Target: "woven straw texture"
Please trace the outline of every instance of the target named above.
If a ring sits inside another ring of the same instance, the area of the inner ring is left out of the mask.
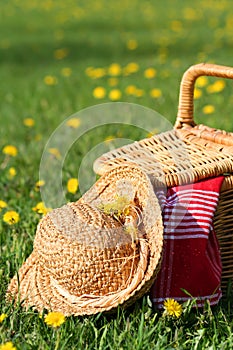
[[[34,248],[32,253],[20,269],[18,275],[13,278],[8,288],[7,294],[9,299],[19,298],[25,307],[32,307],[39,311],[46,309],[61,312],[66,315],[83,315],[112,310],[119,305],[127,306],[149,290],[156,276],[160,261],[163,241],[163,232],[162,219],[159,205],[149,178],[143,171],[133,165],[127,164],[111,170],[98,180],[94,186],[77,202],[68,204],[52,211],[41,220],[38,226],[34,242]]]
[[[195,81],[200,76],[204,75],[233,79],[233,68],[209,64],[200,64],[190,67],[184,74],[180,86],[180,93],[177,118],[174,129],[134,143],[105,154],[96,160],[94,164],[94,169],[97,174],[103,174],[114,166],[123,164],[129,161],[136,163],[152,178],[159,178],[161,182],[168,187],[195,182],[210,177],[224,174],[225,178],[221,189],[220,198],[214,221],[215,228],[220,244],[223,267],[222,282],[222,288],[225,289],[229,279],[233,280],[233,216],[231,210],[233,203],[233,133],[215,129],[201,124],[196,126],[193,116],[193,101]]]

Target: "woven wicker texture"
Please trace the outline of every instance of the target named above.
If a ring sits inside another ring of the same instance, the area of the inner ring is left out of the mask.
[[[177,119],[173,130],[130,144],[103,155],[94,162],[94,169],[97,174],[103,174],[117,164],[122,164],[129,161],[134,162],[140,166],[150,177],[160,178],[161,182],[168,187],[190,183],[210,177],[224,174],[225,178],[221,189],[220,198],[214,221],[216,231],[220,244],[223,267],[222,284],[223,289],[225,288],[228,280],[231,279],[233,284],[233,265],[232,261],[233,251],[233,216],[230,208],[233,203],[233,133],[215,129],[201,124],[196,126],[193,115],[193,101],[195,81],[200,76],[205,75],[233,79],[233,68],[209,64],[199,64],[189,68],[184,74],[180,86],[180,94]]]
[[[44,309],[59,311],[66,315],[75,315],[92,314],[109,310],[115,308],[120,304],[127,306],[150,289],[157,272],[161,255],[163,239],[163,229],[160,208],[148,176],[137,167],[133,165],[126,165],[111,170],[98,180],[94,186],[78,201],[53,210],[43,218],[38,225],[34,243],[33,252],[20,269],[18,275],[13,278],[8,288],[7,296],[11,299],[18,296],[25,307],[31,306],[40,311]]]
[[[223,151],[219,151],[219,145],[213,142],[209,142],[210,147],[203,147],[203,143],[198,141],[200,139],[191,133],[191,129],[185,130],[173,130],[156,135],[150,138],[141,140],[112,151],[103,155],[94,162],[94,171],[99,174],[103,174],[114,166],[122,164],[129,161],[134,162],[150,175],[160,179],[168,187],[174,186],[180,184],[184,184],[200,180],[209,177],[214,176],[233,171],[233,157],[232,146],[226,146]]]

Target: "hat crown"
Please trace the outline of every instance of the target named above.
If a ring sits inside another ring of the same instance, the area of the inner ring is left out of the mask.
[[[121,290],[126,287],[133,275],[138,262],[138,248],[134,243],[131,236],[124,228],[120,222],[87,203],[75,202],[54,210],[45,216],[39,223],[34,243],[34,249],[38,256],[38,261],[41,266],[48,271],[56,283],[65,288],[71,293],[77,296],[84,294],[104,294]]]

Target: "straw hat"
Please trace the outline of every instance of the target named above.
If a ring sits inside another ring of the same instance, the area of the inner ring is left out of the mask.
[[[42,218],[38,225],[32,253],[9,284],[7,295],[8,299],[19,299],[25,307],[32,307],[40,312],[44,309],[61,312],[66,315],[84,315],[111,310],[122,304],[126,307],[148,291],[154,280],[158,269],[162,250],[163,234],[162,218],[159,204],[148,176],[136,165],[129,164],[114,168],[102,176],[84,196],[76,202],[67,204],[60,208],[55,209]]]

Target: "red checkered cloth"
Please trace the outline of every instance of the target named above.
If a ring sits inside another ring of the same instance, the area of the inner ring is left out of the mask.
[[[151,290],[151,298],[153,302],[158,308],[162,308],[164,300],[168,298],[172,298],[181,302],[190,299],[190,295],[197,299],[197,305],[201,307],[208,298],[211,305],[217,304],[222,295],[220,287],[222,267],[218,242],[213,227],[213,218],[218,202],[219,194],[224,177],[220,176],[195,183],[186,185],[169,188],[166,195],[162,191],[157,193],[162,208],[164,225],[164,248],[161,269]]]

